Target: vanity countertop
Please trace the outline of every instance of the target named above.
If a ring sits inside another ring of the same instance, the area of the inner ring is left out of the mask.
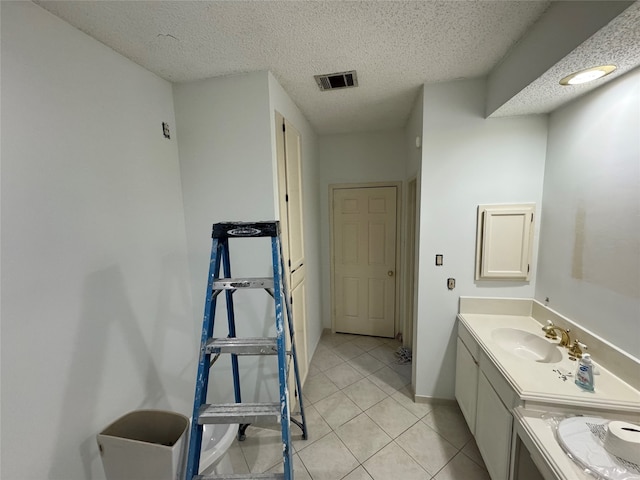
[[[592,358],[600,373],[594,376],[595,392],[588,392],[575,385],[573,376],[578,362],[569,359],[567,348],[559,347],[563,358],[557,363],[541,363],[528,359],[523,359],[504,349],[492,339],[492,333],[499,328],[516,328],[541,337],[544,341],[558,343],[544,338],[541,324],[531,316],[519,315],[474,313],[460,313],[458,318],[498,369],[525,404],[529,402],[557,404],[630,412],[640,412],[640,392],[632,387],[610,371],[598,364],[598,358]]]
[[[517,423],[518,434],[531,454],[531,458],[545,479],[578,480],[593,480],[592,476],[587,473],[570,458],[562,449],[556,440],[553,427],[548,420],[549,412],[543,412],[526,410],[519,407],[514,410],[514,417]]]

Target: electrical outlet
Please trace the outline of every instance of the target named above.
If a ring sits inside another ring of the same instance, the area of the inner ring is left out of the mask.
[[[170,131],[168,123],[164,122],[162,122],[163,134],[165,138],[170,139]]]
[[[455,287],[455,279],[453,278],[448,278],[447,281],[447,287],[449,290],[453,290]]]

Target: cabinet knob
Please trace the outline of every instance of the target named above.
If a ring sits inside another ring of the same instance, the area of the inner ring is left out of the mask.
[[[391,277],[395,274],[394,273],[392,270],[389,270],[387,273],[388,276]]]

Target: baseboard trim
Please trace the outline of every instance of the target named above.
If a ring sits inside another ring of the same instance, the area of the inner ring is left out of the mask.
[[[421,395],[414,394],[414,402],[417,403],[437,405],[442,405],[449,406],[458,405],[455,399],[444,398]]]

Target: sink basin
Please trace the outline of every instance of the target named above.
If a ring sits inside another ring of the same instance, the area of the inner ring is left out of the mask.
[[[562,360],[562,353],[558,347],[541,337],[529,332],[523,330],[512,328],[500,328],[492,331],[492,340],[498,344],[501,348],[518,357],[526,360],[530,360],[541,363],[555,363]]]

